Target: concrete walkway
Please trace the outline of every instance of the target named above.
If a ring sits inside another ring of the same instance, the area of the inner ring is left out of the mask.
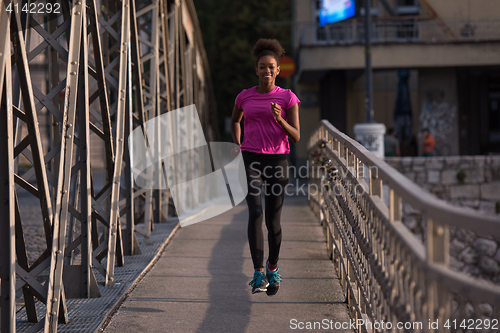
[[[280,257],[280,272],[283,278],[278,295],[270,297],[264,293],[252,295],[248,283],[254,275],[247,239],[247,209],[246,201],[224,214],[203,222],[180,229],[155,265],[127,298],[104,331],[125,333],[168,332],[286,332],[290,331],[339,332],[352,332],[318,327],[314,330],[300,330],[299,321],[305,325],[309,322],[348,322],[349,318],[343,294],[333,266],[327,256],[326,245],[322,229],[307,205],[306,197],[286,197],[282,218],[283,239]]]

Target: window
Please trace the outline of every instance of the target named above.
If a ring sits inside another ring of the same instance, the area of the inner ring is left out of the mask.
[[[417,6],[417,0],[396,0],[397,3],[395,4],[398,6]]]
[[[395,12],[399,15],[415,15],[419,14],[419,5],[418,0],[395,0]]]

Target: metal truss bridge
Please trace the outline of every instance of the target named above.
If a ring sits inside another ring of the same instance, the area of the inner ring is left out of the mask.
[[[70,1],[2,1],[0,8],[0,87],[1,96],[0,180],[0,204],[1,328],[1,332],[15,332],[15,291],[22,290],[28,321],[34,324],[30,331],[56,332],[58,324],[68,322],[67,297],[89,298],[100,294],[94,271],[108,285],[114,282],[115,265],[127,265],[123,256],[141,253],[136,233],[150,236],[154,221],[165,219],[168,213],[168,192],[136,188],[131,173],[127,138],[133,129],[144,126],[145,122],[166,112],[192,104],[196,105],[208,141],[217,141],[216,114],[208,65],[194,6],[191,0],[75,0]],[[18,199],[21,191],[35,198],[39,223],[43,225],[44,250],[33,260],[29,260],[23,227],[28,222],[23,219],[24,208]],[[71,285],[72,295],[65,295],[68,286],[63,287],[63,271]],[[35,303],[45,304],[45,313],[40,315]]]

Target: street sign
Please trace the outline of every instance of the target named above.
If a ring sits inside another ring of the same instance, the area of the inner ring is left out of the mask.
[[[291,76],[294,74],[296,66],[294,61],[291,57],[287,56],[283,56],[280,60],[280,72],[279,76],[283,78],[286,78]]]

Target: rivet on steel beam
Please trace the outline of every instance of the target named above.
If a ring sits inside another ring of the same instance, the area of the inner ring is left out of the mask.
[[[53,302],[57,302],[57,298],[53,298],[52,300]]]
[[[442,226],[438,226],[440,227],[437,227],[435,232],[437,236],[442,236],[444,233],[444,228]]]
[[[55,253],[60,254],[62,253],[62,250],[56,250],[58,251]]]
[[[80,15],[80,12],[77,12],[74,14],[79,15]]]
[[[54,312],[56,311],[49,313],[54,316],[58,313]]]
[[[70,72],[70,75],[76,75],[76,72]]]
[[[72,61],[71,64],[76,65],[77,63],[77,61]]]

